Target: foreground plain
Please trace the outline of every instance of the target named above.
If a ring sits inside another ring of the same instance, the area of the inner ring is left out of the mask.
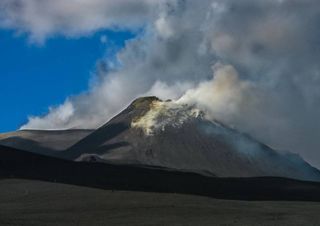
[[[191,195],[171,194],[105,190],[32,180],[10,179],[1,179],[0,184],[0,225],[40,225],[119,225],[244,225],[248,226],[255,225],[306,225],[311,226],[320,224],[320,203],[314,202],[263,201],[244,201],[222,200]]]

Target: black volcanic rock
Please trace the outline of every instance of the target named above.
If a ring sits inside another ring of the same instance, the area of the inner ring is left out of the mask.
[[[269,176],[284,177],[308,180],[320,180],[320,172],[300,158],[276,151],[246,135],[225,126],[218,122],[209,121],[204,118],[202,113],[192,115],[193,109],[188,106],[181,106],[165,107],[171,101],[163,102],[155,97],[146,97],[137,99],[123,111],[101,127],[64,152],[60,152],[60,157],[79,161],[96,161],[114,163],[118,164],[156,166],[220,177],[246,177]],[[137,122],[141,124],[152,125],[147,128],[136,126]]]

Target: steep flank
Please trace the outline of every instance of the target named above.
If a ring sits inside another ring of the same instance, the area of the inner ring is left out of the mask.
[[[88,153],[94,153],[100,150],[104,151],[103,152],[117,148],[129,145],[126,141],[123,141],[110,144],[105,144],[110,140],[118,136],[131,128],[131,123],[147,113],[151,108],[152,102],[161,100],[156,97],[152,96],[148,97],[139,98],[134,101],[124,110],[113,118],[107,123],[99,128],[84,139],[83,139],[71,147],[65,152],[60,156],[67,159],[75,159],[83,154]]]

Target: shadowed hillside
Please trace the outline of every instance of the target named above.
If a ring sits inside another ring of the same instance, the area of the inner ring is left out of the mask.
[[[299,200],[320,201],[320,184],[313,182],[306,182],[282,178],[220,178],[208,177],[193,173],[185,172],[179,172],[164,168],[157,168],[138,166],[104,164],[98,163],[76,162],[58,159],[39,155],[1,146],[0,149],[0,174],[2,178],[18,178],[33,179],[56,182],[86,186],[106,189],[140,191],[146,191],[189,194],[193,194],[218,198],[248,200]]]

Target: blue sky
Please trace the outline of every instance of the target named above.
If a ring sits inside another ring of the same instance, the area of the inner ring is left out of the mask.
[[[124,46],[125,41],[133,37],[133,33],[124,32],[100,31],[91,36],[79,38],[73,38],[57,37],[49,39],[42,45],[30,43],[27,36],[18,36],[13,32],[4,30],[0,30],[0,82],[1,86],[0,93],[1,100],[0,123],[0,132],[12,131],[18,129],[22,124],[26,123],[29,115],[39,115],[44,114],[48,111],[48,107],[63,103],[66,97],[87,91],[90,79],[95,70],[96,61],[104,57],[112,57],[111,55],[116,50]],[[107,42],[100,41],[106,38]]]

